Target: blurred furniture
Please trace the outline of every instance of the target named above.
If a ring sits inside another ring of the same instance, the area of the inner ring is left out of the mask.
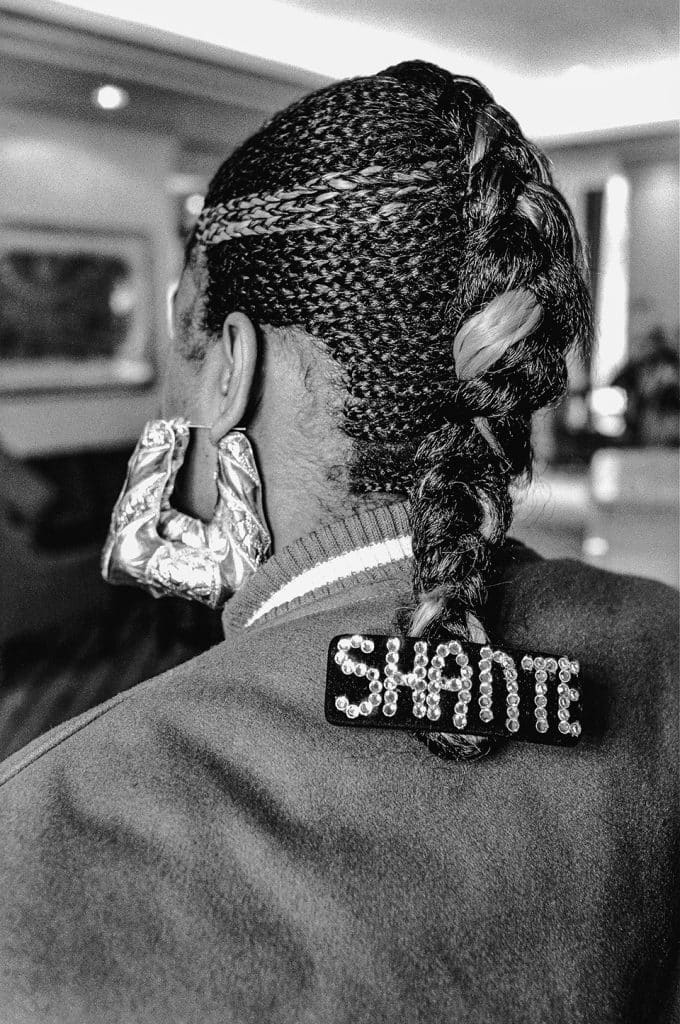
[[[0,645],[14,638],[31,634],[38,637],[51,628],[72,622],[105,606],[109,591],[99,575],[100,544],[91,539],[81,543],[71,541],[62,545],[40,543],[41,528],[54,518],[58,497],[58,489],[32,468],[0,451]]]
[[[149,594],[133,588],[108,586],[100,577],[99,562],[102,539],[129,452],[86,453],[30,464],[0,452],[0,760],[52,727],[197,654],[222,639],[221,613],[178,599],[154,600]]]
[[[680,454],[677,448],[647,448],[643,449],[602,449],[593,456],[590,472],[592,502],[584,540],[584,558],[593,564],[616,571],[658,579],[675,587],[679,587],[680,567],[679,478]]]
[[[194,656],[223,638],[219,612],[178,599],[155,600],[143,591],[120,587],[111,589],[111,605],[104,613],[89,609],[83,618],[40,633],[40,642],[33,637],[17,637],[3,646],[3,674],[0,689],[0,761],[47,730],[109,699],[117,694]]]
[[[587,472],[577,465],[566,468],[548,469],[536,475],[529,486],[514,488],[515,514],[510,534],[543,556],[551,558],[581,558],[585,523],[589,517],[590,497]]]

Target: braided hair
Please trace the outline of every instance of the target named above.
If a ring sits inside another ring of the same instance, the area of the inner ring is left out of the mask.
[[[591,314],[580,247],[570,210],[552,183],[546,159],[478,81],[412,60],[372,76],[339,82],[310,95],[277,114],[223,164],[212,181],[192,244],[201,246],[206,264],[205,327],[217,334],[230,310],[243,309],[259,325],[299,328],[319,340],[341,369],[346,389],[342,428],[353,444],[349,478],[353,494],[397,493],[409,495],[413,543],[413,586],[417,605],[410,632],[423,635],[442,629],[481,640],[486,585],[513,516],[509,485],[531,469],[531,414],[562,396],[567,378],[565,357],[570,346],[589,339]],[[489,748],[485,739],[429,733],[420,736],[442,756],[475,756]]]

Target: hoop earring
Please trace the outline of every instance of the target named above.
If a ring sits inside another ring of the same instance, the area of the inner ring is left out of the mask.
[[[130,459],[124,485],[113,510],[109,531],[102,553],[101,565],[103,578],[114,585],[137,585],[150,591],[155,597],[174,596],[197,601],[217,610],[253,574],[270,553],[271,537],[265,523],[261,497],[261,483],[251,444],[242,430],[230,432],[217,444],[217,499],[212,520],[208,524],[172,508],[169,501],[188,448],[190,423],[184,418],[148,422]]]

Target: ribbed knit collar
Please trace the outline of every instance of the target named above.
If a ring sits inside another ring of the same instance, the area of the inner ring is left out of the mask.
[[[410,570],[411,540],[407,504],[399,502],[331,523],[297,540],[264,563],[227,604],[223,616],[225,631],[263,624],[279,618],[292,609],[353,588],[360,584],[394,579],[398,573],[405,575]]]

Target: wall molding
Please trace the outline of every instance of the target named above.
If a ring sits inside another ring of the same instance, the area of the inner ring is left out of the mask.
[[[0,55],[99,75],[130,79],[152,87],[233,104],[257,112],[274,113],[306,92],[320,87],[331,80],[301,69],[287,67],[181,38],[163,32],[78,12],[50,2],[41,2],[39,15],[34,14],[35,6],[19,0],[0,0]]]

